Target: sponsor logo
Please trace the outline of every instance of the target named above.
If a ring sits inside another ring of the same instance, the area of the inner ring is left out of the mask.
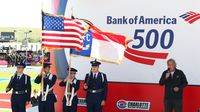
[[[78,98],[78,106],[86,106],[86,98]]]
[[[124,16],[120,17],[107,16],[107,23],[108,25],[113,24],[121,24],[119,25],[126,24],[132,24],[130,25],[135,24],[150,25],[154,25],[169,24],[167,25],[171,24],[173,25],[177,24],[177,19],[173,17],[162,16],[159,18],[154,17],[156,18],[154,18],[142,16],[138,16],[128,17]]]
[[[188,11],[190,12],[186,12],[186,13],[179,16],[180,17],[186,21],[187,22],[191,24],[192,24],[198,20],[200,20],[200,14],[192,11]]]
[[[116,105],[118,108],[118,109],[123,110],[149,110],[150,108],[150,102],[140,101],[133,101],[123,100],[119,100]]]
[[[129,40],[128,42],[127,40],[127,44],[128,46],[125,51],[124,56],[128,59],[134,62],[142,64],[149,65],[153,66],[155,64],[156,60],[162,59],[166,59],[168,55],[168,53],[162,52],[153,52],[143,51],[135,49],[132,47],[133,43],[133,40]]]

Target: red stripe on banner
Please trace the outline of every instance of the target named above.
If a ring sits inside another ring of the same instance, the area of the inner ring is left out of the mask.
[[[82,38],[77,35],[73,34],[57,34],[53,33],[55,34],[49,33],[42,33],[42,36],[51,36],[55,37],[53,36],[58,37],[63,37],[70,38],[68,37],[72,38],[70,37],[81,39],[82,41]]]
[[[53,39],[44,39],[43,37],[42,41],[50,42],[54,42],[65,43],[71,43],[80,44],[81,46],[82,42],[74,40],[67,40]]]
[[[79,30],[75,29],[64,29],[65,32],[74,32],[78,33],[83,36],[84,34],[83,32],[82,34]]]
[[[199,18],[200,20],[200,15],[196,17],[189,21],[187,21],[191,24],[198,20]]]
[[[188,21],[200,15],[200,14],[196,14],[191,16],[190,16],[184,20]]]
[[[168,53],[162,53],[148,52],[135,50],[128,47],[127,47],[126,51],[132,54],[133,54],[146,57],[153,58],[166,59],[168,55]]]
[[[69,26],[73,26],[78,28],[84,31],[87,30],[85,28],[80,26],[76,24],[68,23],[64,23],[64,26],[67,26],[65,27]]]
[[[197,14],[195,12],[191,11],[189,12],[187,12],[187,14],[191,14],[192,15]]]
[[[81,51],[83,49],[76,46],[67,46],[55,45],[43,44],[42,42],[42,47],[53,48],[53,49],[56,48],[72,48],[78,50],[76,51]]]
[[[130,60],[131,60],[138,63],[149,65],[154,65],[155,61],[155,60],[143,58],[131,55],[126,52],[125,51],[124,56]]]
[[[92,34],[92,37],[98,39],[99,40],[106,41],[110,42],[111,41],[115,42],[124,46],[126,46],[126,40],[125,42],[126,38],[126,37],[122,35],[112,33],[108,32],[103,32],[98,29],[95,28],[95,26],[91,26],[91,30],[90,30]]]

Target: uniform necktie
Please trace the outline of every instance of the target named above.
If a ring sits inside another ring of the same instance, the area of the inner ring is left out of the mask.
[[[94,74],[94,79],[96,79],[96,74]]]
[[[18,76],[17,79],[20,80],[20,76]]]

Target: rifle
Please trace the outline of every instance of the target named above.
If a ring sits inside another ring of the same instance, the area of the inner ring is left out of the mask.
[[[10,91],[11,89],[11,85],[14,80],[14,78],[17,74],[17,70],[15,73],[11,78],[11,79],[6,88],[6,93]]]

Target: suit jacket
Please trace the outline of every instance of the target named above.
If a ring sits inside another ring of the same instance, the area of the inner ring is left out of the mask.
[[[85,83],[88,85],[88,90],[94,90],[103,89],[102,96],[102,100],[106,100],[107,96],[108,86],[107,88],[108,84],[106,74],[99,72],[96,79],[92,78],[95,76],[91,73],[86,74],[86,76],[84,82]],[[103,74],[103,78],[102,80],[102,76]],[[89,92],[86,93],[89,94]]]
[[[23,74],[20,79],[21,80],[17,79],[17,75],[14,75],[13,79],[12,77],[10,83],[8,86],[8,88],[13,89],[13,91],[27,91],[26,96],[26,101],[30,101],[31,95],[31,80],[30,76],[29,76],[25,74]]]
[[[173,75],[173,78],[171,74],[170,77],[166,79],[165,76],[166,78],[166,72],[167,74],[168,70],[165,70],[162,75],[159,82],[160,85],[165,85],[165,97],[163,98],[168,99],[182,99],[183,89],[187,84],[188,86],[188,84],[185,74],[183,73],[184,72],[178,69],[175,69],[175,71]],[[178,87],[179,89],[178,93],[177,91],[176,93],[173,89],[174,87]]]

